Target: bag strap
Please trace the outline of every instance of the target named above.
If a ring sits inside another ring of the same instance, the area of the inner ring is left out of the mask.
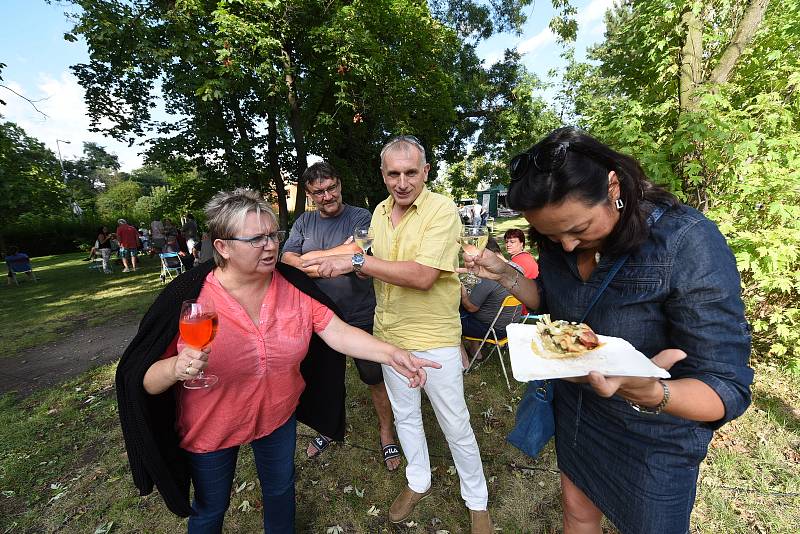
[[[590,303],[583,314],[579,322],[583,323],[590,312],[610,283],[613,278],[628,258],[630,254],[625,254],[617,259],[617,260],[607,274],[601,285],[598,289]],[[664,206],[657,206],[649,216],[647,221],[649,228],[657,221],[666,210]]]

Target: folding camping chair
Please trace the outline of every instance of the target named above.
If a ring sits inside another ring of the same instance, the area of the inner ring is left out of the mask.
[[[38,280],[33,270],[29,259],[22,255],[19,255],[22,257],[9,259],[9,257],[5,259],[8,268],[9,286],[11,281],[13,281],[15,285],[19,285],[17,278],[17,274],[25,274],[35,282],[39,281]]]
[[[492,345],[492,351],[486,356],[485,360],[489,358],[495,350],[497,350],[502,368],[509,391],[510,389],[510,384],[506,368],[503,359],[502,348],[507,345],[508,339],[504,330],[500,330],[504,337],[498,337],[498,329],[494,328],[498,319],[504,311],[513,308],[513,310],[510,323],[518,320],[521,314],[522,304],[518,299],[510,295],[504,299],[483,339],[465,336],[465,339],[480,342],[479,346],[472,358],[466,372],[471,370],[484,345],[488,344]]]
[[[172,252],[168,252],[159,254],[162,267],[160,275],[161,282],[164,284],[167,282],[167,278],[171,279],[186,271],[178,253]]]

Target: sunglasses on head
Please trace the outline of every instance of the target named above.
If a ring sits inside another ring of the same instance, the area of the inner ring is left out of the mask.
[[[418,147],[423,150],[425,150],[420,140],[416,137],[412,135],[398,135],[391,138],[384,146],[384,150],[390,146],[396,143],[401,142],[405,142],[410,143]]]
[[[519,154],[512,159],[509,166],[512,183],[520,180],[531,163],[540,171],[545,172],[552,172],[557,170],[563,166],[570,144],[569,142],[555,142],[540,145],[529,151]]]

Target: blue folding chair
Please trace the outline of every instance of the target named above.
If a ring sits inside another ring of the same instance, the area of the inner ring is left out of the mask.
[[[160,277],[162,284],[166,284],[168,278],[171,280],[185,271],[184,265],[178,253],[173,252],[159,253],[162,266]]]

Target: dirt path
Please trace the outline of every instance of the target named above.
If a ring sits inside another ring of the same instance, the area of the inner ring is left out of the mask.
[[[29,395],[39,389],[56,385],[89,369],[112,362],[120,357],[124,349],[136,333],[140,317],[136,314],[117,317],[102,325],[82,328],[57,341],[19,352],[15,355],[0,358],[0,395],[14,390],[22,397]]]

